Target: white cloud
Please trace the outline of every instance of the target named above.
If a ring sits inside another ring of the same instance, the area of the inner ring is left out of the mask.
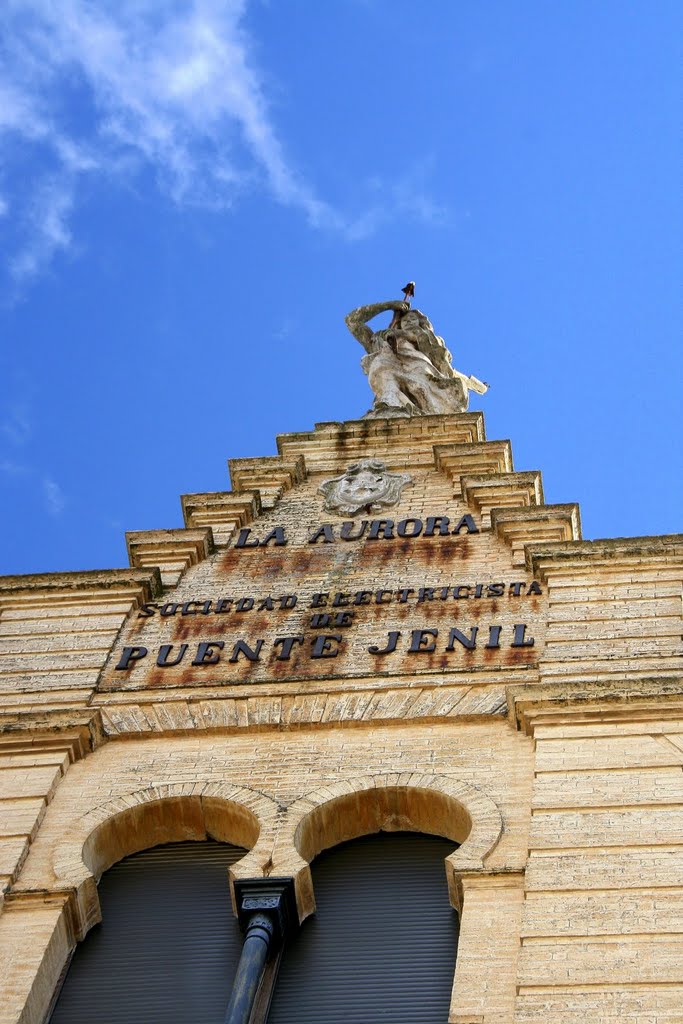
[[[66,500],[63,492],[58,483],[49,477],[44,477],[42,481],[43,493],[46,508],[49,515],[53,517],[59,517],[64,509],[66,504]]]
[[[364,237],[388,218],[384,201],[356,219],[343,216],[319,196],[292,164],[272,123],[262,78],[252,59],[252,42],[242,23],[247,0],[97,0],[5,0],[0,15],[4,51],[0,74],[0,136],[6,151],[9,143],[28,152],[40,146],[40,156],[33,162],[44,169],[25,189],[31,193],[24,205],[25,242],[11,264],[11,274],[20,282],[38,273],[57,253],[68,249],[72,240],[68,222],[82,175],[130,173],[132,167],[151,166],[161,187],[179,204],[196,204],[227,210],[243,188],[265,187],[278,202],[299,209],[313,227],[335,230],[350,239]],[[92,114],[76,133],[67,98],[69,90],[82,90]],[[432,219],[427,199],[410,207],[413,219]],[[400,195],[388,198],[393,208],[402,205]],[[14,210],[17,197],[12,193],[7,200]]]

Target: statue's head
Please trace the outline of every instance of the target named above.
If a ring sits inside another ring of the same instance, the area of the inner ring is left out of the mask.
[[[418,348],[429,355],[435,344],[440,349],[447,349],[444,339],[437,335],[428,317],[417,309],[411,309],[402,314],[398,323],[398,328],[415,337]]]
[[[427,316],[417,309],[411,309],[401,315],[399,322],[400,329],[411,332],[418,330],[423,330],[428,332],[434,334],[433,326]]]

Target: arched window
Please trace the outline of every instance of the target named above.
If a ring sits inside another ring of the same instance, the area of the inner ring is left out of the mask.
[[[103,921],[93,928],[77,948],[50,1020],[55,1024],[125,1024],[189,1024],[214,1024],[223,1020],[241,950],[242,937],[231,907],[227,871],[246,852],[238,846],[208,840],[170,844],[150,849],[121,860],[104,874],[98,887]]]
[[[408,1024],[447,1024],[458,935],[458,917],[449,902],[444,861],[456,846],[449,840],[417,833],[378,833],[347,842],[321,854],[311,866],[318,912],[304,923],[298,935],[285,948],[267,1024]]]

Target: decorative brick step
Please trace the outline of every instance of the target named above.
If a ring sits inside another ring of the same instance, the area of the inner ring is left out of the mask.
[[[257,458],[230,459],[228,463],[233,492],[259,491],[263,510],[271,509],[285,492],[304,480],[306,476],[306,468],[304,458],[300,455],[293,458],[285,458],[281,456],[269,456]]]
[[[543,504],[543,494],[541,474],[536,471],[480,475],[462,476],[460,481],[463,499],[478,509],[482,517],[482,521],[485,526],[490,526],[490,513],[492,508],[526,508]]]
[[[130,565],[134,567],[158,567],[164,587],[174,587],[187,569],[208,557],[214,549],[213,537],[211,527],[190,529],[176,529],[129,532],[125,534]]]
[[[531,543],[556,542],[580,540],[581,534],[579,507],[576,503],[566,504],[540,505],[527,508],[492,508],[490,512],[491,528],[497,536],[511,546],[514,566],[524,566],[526,562],[525,545]]]
[[[511,446],[508,440],[443,445],[438,443],[433,445],[433,456],[437,469],[451,478],[456,495],[461,495],[461,480],[462,476],[473,477],[509,474],[513,472],[513,464]]]
[[[226,546],[235,532],[253,521],[262,511],[261,499],[258,492],[209,492],[183,495],[181,499],[184,520],[188,529],[211,527],[215,546]]]

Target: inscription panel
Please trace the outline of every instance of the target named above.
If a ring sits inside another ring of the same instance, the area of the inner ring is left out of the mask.
[[[272,511],[238,532],[231,546],[189,570],[176,589],[135,611],[115,647],[101,683],[103,690],[265,683],[278,680],[466,674],[535,667],[545,642],[545,585],[513,567],[509,548],[482,525],[481,518],[458,500],[434,494],[426,473],[388,515],[331,521],[314,480],[298,486]]]

